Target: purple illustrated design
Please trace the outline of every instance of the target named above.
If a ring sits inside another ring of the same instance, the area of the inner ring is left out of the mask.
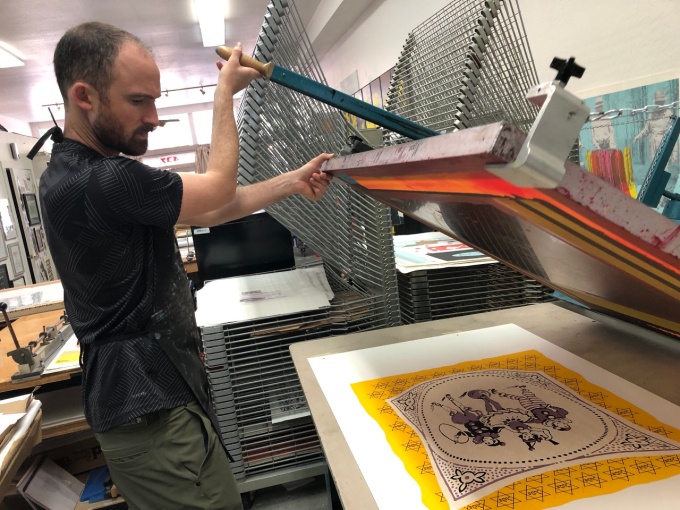
[[[594,404],[542,372],[506,370],[483,370],[455,374],[420,383],[387,401],[403,420],[417,432],[426,448],[443,493],[451,503],[470,496],[480,498],[514,481],[546,471],[584,463],[620,457],[679,454],[680,444],[642,428]]]

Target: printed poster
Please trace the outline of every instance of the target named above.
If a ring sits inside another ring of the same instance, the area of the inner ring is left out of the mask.
[[[679,100],[678,80],[671,80],[593,97],[584,100],[593,113],[603,113],[603,118],[597,118],[585,124],[579,136],[579,156],[581,165],[636,198],[650,168],[655,155],[668,128],[670,117],[678,114],[676,102],[675,108],[661,108],[665,105],[671,105]],[[665,170],[672,174],[665,189],[676,193],[680,190],[677,177],[680,171],[679,149],[676,144]],[[649,110],[631,115],[629,110],[645,108]],[[613,110],[623,110],[620,116],[615,113],[605,114]]]
[[[680,497],[680,408],[512,324],[332,355],[310,358],[310,364],[363,476],[379,508],[488,510],[498,508],[534,510],[566,506],[570,509],[646,508],[649,493],[653,493],[657,507],[666,507]]]

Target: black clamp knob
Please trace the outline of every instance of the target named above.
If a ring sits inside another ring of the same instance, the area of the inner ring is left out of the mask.
[[[562,59],[555,57],[550,65],[550,67],[558,71],[556,78],[559,81],[563,84],[566,85],[571,77],[581,78],[585,72],[585,68],[580,66],[575,62],[575,58],[571,57],[567,60]]]

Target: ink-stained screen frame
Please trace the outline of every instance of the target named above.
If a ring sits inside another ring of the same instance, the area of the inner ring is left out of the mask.
[[[680,226],[573,163],[565,162],[565,175],[555,189],[516,186],[488,171],[487,166],[513,162],[526,136],[512,124],[500,122],[330,160],[323,169],[352,187],[474,248],[597,311],[680,336],[680,321],[676,306],[680,299]]]

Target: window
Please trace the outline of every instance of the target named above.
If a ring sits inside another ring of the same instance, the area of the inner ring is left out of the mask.
[[[186,152],[184,153],[169,154],[161,156],[147,157],[142,158],[142,162],[147,165],[155,168],[164,169],[175,169],[180,167],[193,166],[195,165],[196,152]]]
[[[187,113],[175,114],[159,116],[159,120],[165,120],[176,119],[176,121],[166,123],[163,127],[159,127],[153,132],[149,134],[149,139],[148,150],[155,150],[194,145],[191,127],[189,121],[189,117]]]
[[[211,110],[204,110],[200,111],[192,112],[193,121],[197,144],[201,145],[206,144],[210,144],[212,131],[213,111]]]

